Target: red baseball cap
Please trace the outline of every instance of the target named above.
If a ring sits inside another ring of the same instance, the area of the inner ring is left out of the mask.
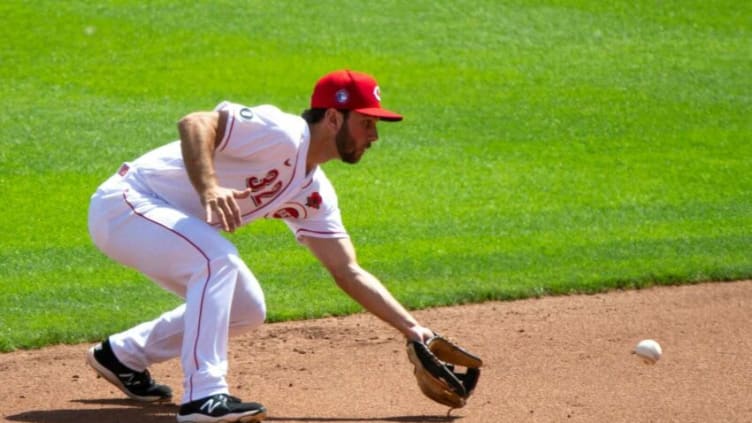
[[[311,108],[332,108],[356,111],[367,116],[375,117],[387,121],[401,121],[404,116],[382,108],[380,90],[376,80],[368,74],[347,70],[339,70],[324,75],[316,84],[311,99]]]

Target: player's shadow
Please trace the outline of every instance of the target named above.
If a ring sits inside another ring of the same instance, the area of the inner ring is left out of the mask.
[[[71,401],[83,404],[100,406],[102,408],[90,409],[76,409],[34,410],[6,416],[7,421],[34,423],[104,423],[127,422],[154,423],[174,423],[177,406],[173,404],[142,404],[126,399],[100,399],[96,400],[77,400]],[[432,415],[418,415],[414,416],[358,417],[316,417],[312,416],[302,417],[268,416],[264,421],[281,422],[312,422],[351,423],[366,422],[404,423],[447,423],[462,419],[462,416]]]
[[[71,402],[98,405],[103,408],[93,409],[73,409],[39,410],[28,411],[4,417],[9,421],[17,422],[40,423],[106,423],[113,422],[174,423],[177,407],[173,404],[141,404],[125,399],[105,399],[101,400],[76,400]]]
[[[424,415],[418,416],[402,416],[380,417],[293,417],[271,416],[264,421],[288,422],[331,422],[335,423],[339,422],[343,423],[348,422],[376,422],[399,423],[439,423],[450,422],[461,419],[463,416],[432,415],[430,416]]]

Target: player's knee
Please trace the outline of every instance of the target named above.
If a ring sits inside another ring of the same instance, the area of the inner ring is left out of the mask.
[[[248,332],[260,326],[264,323],[266,316],[266,308],[264,302],[254,307],[245,309],[242,314],[238,316],[233,313],[233,318],[230,324],[230,336],[236,336]]]
[[[261,325],[266,319],[267,311],[264,294],[258,282],[255,277],[242,260],[238,258],[235,261],[238,271],[232,307],[231,324],[233,327],[233,332],[241,332],[250,330]]]
[[[263,297],[257,294],[247,295],[246,298],[239,300],[245,304],[241,309],[242,311],[238,317],[242,326],[246,326],[250,329],[260,326],[266,320],[267,314],[267,310],[265,301]]]
[[[256,304],[252,309],[249,309],[245,314],[245,319],[243,325],[248,327],[252,329],[259,326],[263,324],[266,318],[266,306],[264,302]]]
[[[266,303],[263,298],[260,298],[255,295],[254,295],[243,298],[237,298],[237,301],[234,301],[233,307],[232,318],[235,324],[248,327],[250,329],[257,327],[264,323],[267,315]],[[236,313],[237,308],[235,306],[236,302],[238,304],[242,303],[240,310]]]

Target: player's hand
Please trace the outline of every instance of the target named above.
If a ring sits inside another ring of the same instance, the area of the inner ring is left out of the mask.
[[[409,340],[424,343],[428,340],[434,337],[435,333],[430,329],[426,327],[420,326],[412,326],[414,327],[409,328],[406,335]]]
[[[251,192],[251,188],[241,191],[228,188],[218,187],[208,190],[201,196],[201,200],[204,205],[206,214],[206,221],[210,224],[217,220],[226,232],[234,232],[236,228],[240,226],[242,222],[242,218],[240,208],[236,200],[248,197]]]

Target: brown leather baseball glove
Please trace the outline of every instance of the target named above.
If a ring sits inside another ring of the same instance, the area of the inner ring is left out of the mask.
[[[476,386],[482,365],[482,360],[477,356],[463,349],[442,336],[437,335],[423,343],[408,340],[407,347],[408,358],[415,367],[414,373],[420,389],[430,399],[453,408],[463,408]],[[456,366],[464,367],[466,371],[460,372]]]

